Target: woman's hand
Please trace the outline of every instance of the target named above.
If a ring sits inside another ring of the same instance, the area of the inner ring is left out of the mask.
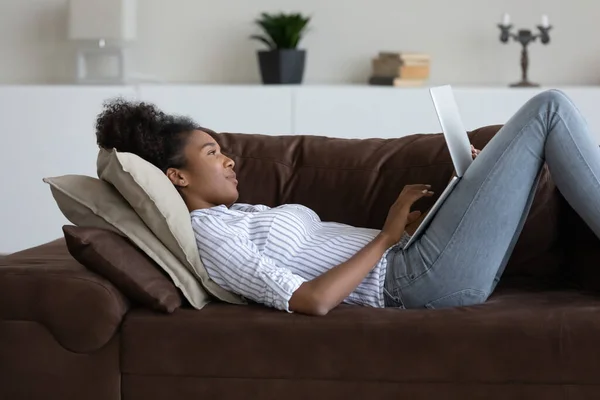
[[[429,210],[422,214],[421,212],[415,211],[409,214],[407,218],[407,223],[405,228],[406,232],[410,235],[414,234],[420,224],[429,212]],[[474,160],[482,151],[477,149],[471,144],[471,155]],[[457,175],[454,171],[451,176],[451,180]]]
[[[382,230],[381,234],[386,237],[390,246],[398,242],[401,238],[405,230],[407,224],[415,221],[419,218],[421,213],[417,211],[411,213],[410,208],[416,201],[423,197],[429,197],[433,195],[430,185],[406,185],[390,209]]]
[[[417,221],[421,216],[421,212],[417,210],[416,211],[410,212],[407,217],[407,225],[409,225]]]

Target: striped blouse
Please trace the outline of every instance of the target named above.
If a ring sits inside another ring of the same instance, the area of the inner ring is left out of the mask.
[[[211,279],[221,287],[255,302],[289,312],[289,299],[302,283],[313,279],[335,266],[346,261],[375,238],[380,231],[375,229],[361,228],[334,222],[323,222],[315,212],[309,208],[298,204],[287,204],[272,208],[262,205],[235,203],[229,209],[224,205],[191,211],[192,225],[201,259]],[[383,292],[389,247],[380,260],[359,285],[343,302],[349,304],[377,307],[384,307]],[[398,247],[409,239],[406,234]]]

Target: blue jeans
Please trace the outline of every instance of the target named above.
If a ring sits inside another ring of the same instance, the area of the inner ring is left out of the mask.
[[[544,162],[548,165],[553,180],[564,197],[600,238],[600,150],[590,134],[585,120],[571,100],[560,90],[548,90],[533,97],[509,120],[485,147],[473,163],[435,216],[425,233],[407,250],[396,248],[389,252],[384,294],[386,307],[415,308],[438,308],[479,304],[485,302],[496,286],[512,252],[530,209]]]

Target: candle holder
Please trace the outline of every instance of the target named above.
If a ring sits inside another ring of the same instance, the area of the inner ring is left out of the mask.
[[[537,27],[541,33],[535,34],[530,30],[524,29],[520,30],[515,34],[511,32],[512,24],[497,24],[501,31],[500,37],[500,41],[505,44],[511,38],[522,44],[521,59],[521,64],[522,76],[521,81],[510,85],[510,87],[537,87],[540,85],[530,82],[528,79],[529,55],[528,57],[528,46],[531,42],[535,42],[539,37],[544,46],[550,42],[549,32],[552,26],[548,25],[547,26],[539,25]]]

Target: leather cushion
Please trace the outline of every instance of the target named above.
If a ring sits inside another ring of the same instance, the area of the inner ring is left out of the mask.
[[[126,296],[142,305],[158,311],[170,313],[181,306],[182,302],[181,294],[170,280],[161,272],[160,267],[126,238],[113,232],[104,229],[70,226],[62,226],[69,252],[77,260],[83,265],[109,280]]]

